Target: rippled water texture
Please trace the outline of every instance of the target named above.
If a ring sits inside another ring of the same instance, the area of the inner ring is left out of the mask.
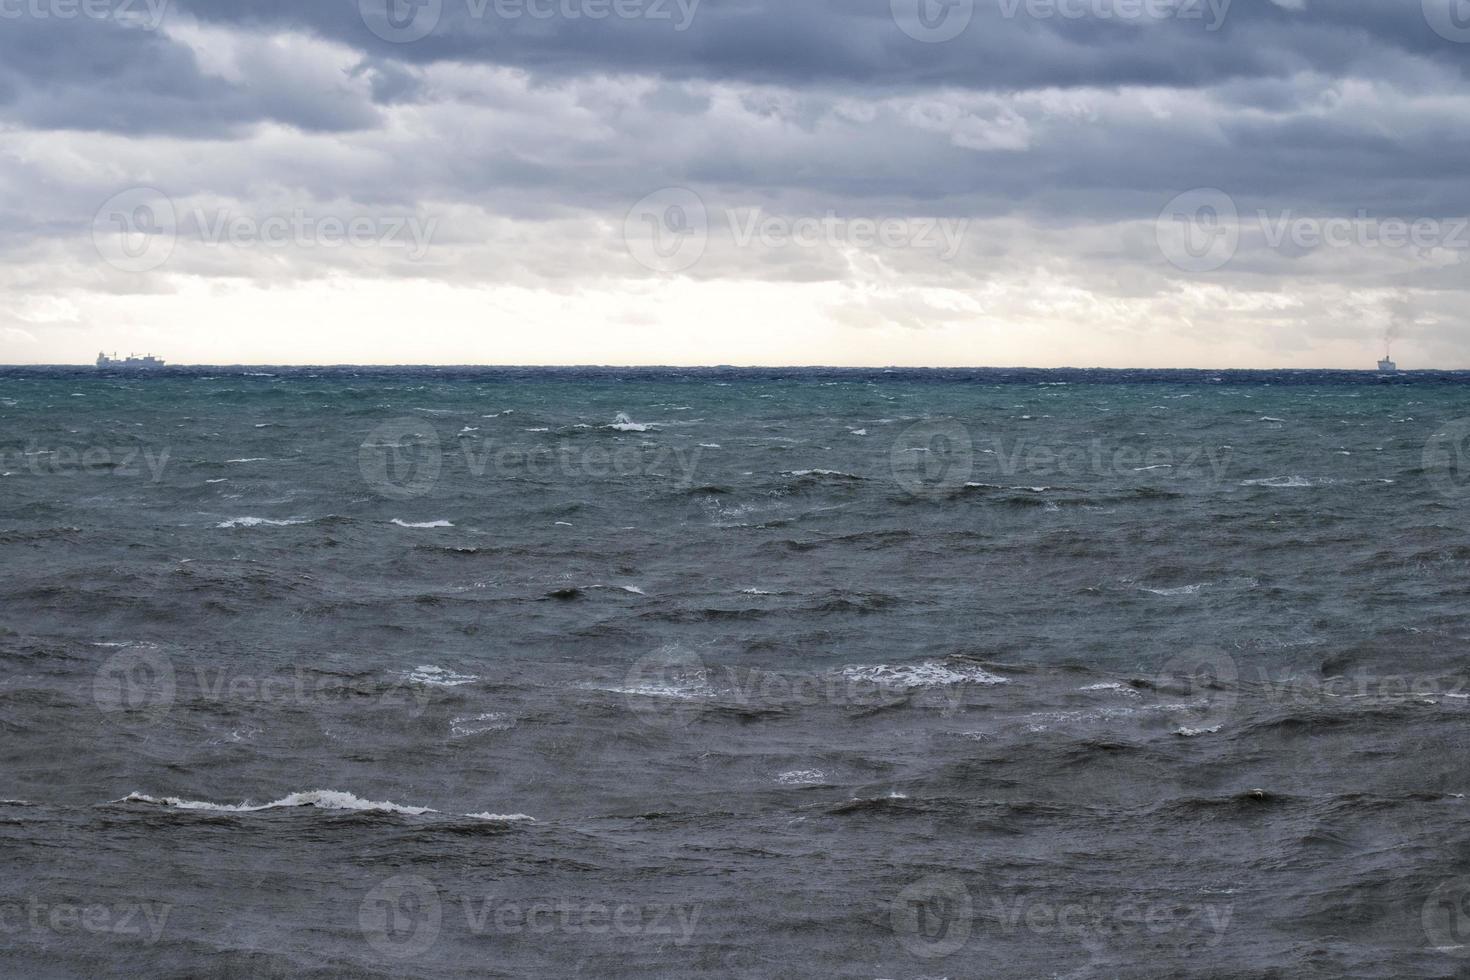
[[[1465,376],[1153,372],[387,371],[256,369],[133,376],[46,370],[0,371],[0,651],[0,850],[0,972],[7,976],[756,977],[1454,977],[1470,971],[1470,658],[1466,657],[1470,498]]]

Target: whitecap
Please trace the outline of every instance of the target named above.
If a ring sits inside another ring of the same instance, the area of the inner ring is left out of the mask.
[[[781,475],[797,477],[810,477],[815,476],[836,478],[852,480],[861,480],[865,478],[849,473],[825,469],[805,469],[807,470],[785,471]]]
[[[1316,485],[1312,480],[1302,476],[1284,476],[1241,481],[1241,486],[1261,486],[1273,488],[1306,488]]]
[[[1010,683],[1008,679],[991,673],[976,665],[955,667],[941,662],[924,662],[915,664],[897,665],[878,664],[846,667],[842,672],[843,676],[851,680],[874,683],[884,686],[894,686],[904,688],[923,688],[965,684],[997,685]]]
[[[398,518],[394,518],[391,523],[400,527],[414,529],[422,529],[453,528],[455,525],[446,520],[439,520],[417,523],[406,522]]]
[[[1198,594],[1208,583],[1200,583],[1171,588],[1142,588],[1143,591],[1156,595],[1173,597]]]
[[[626,413],[618,413],[613,423],[607,424],[604,428],[627,432],[648,432],[652,426],[648,424],[633,422]]]
[[[1131,686],[1118,682],[1102,682],[1078,688],[1082,692],[1096,692],[1107,691],[1129,696],[1139,696],[1139,692]]]
[[[427,807],[404,806],[396,803],[364,800],[350,793],[326,790],[291,793],[282,799],[259,805],[249,803],[227,804],[187,800],[176,797],[157,798],[134,792],[114,803],[136,802],[164,806],[179,809],[218,812],[256,812],[278,808],[311,807],[330,810],[392,812],[412,815],[439,812]]]
[[[231,813],[251,813],[283,808],[310,808],[326,810],[366,812],[387,812],[413,816],[442,812],[430,807],[407,806],[387,801],[370,801],[346,792],[327,790],[314,790],[290,794],[273,802],[257,805],[249,803],[227,804],[188,800],[176,797],[152,797],[135,791],[112,803],[140,803],[184,810]],[[463,815],[469,818],[493,821],[535,821],[532,817],[522,814],[495,814],[486,812]]]
[[[259,458],[248,458],[230,459],[225,461],[226,464],[239,464],[265,461],[269,461],[269,458],[261,457]]]
[[[477,675],[460,674],[442,667],[431,665],[421,665],[410,671],[406,671],[401,675],[411,683],[433,686],[448,687],[460,686],[471,683],[479,679]]]
[[[282,520],[246,516],[227,520],[217,525],[216,529],[226,529],[242,527],[254,527],[261,526],[280,527],[300,525],[311,523],[311,518],[294,518]]]
[[[593,588],[619,590],[632,594],[642,596],[646,596],[646,592],[640,587],[629,585],[615,585],[611,586],[598,584],[593,586]]]
[[[507,731],[514,727],[514,722],[502,713],[487,713],[478,715],[453,718],[450,727],[452,737],[467,737],[494,732]]]
[[[488,821],[507,822],[535,822],[535,818],[524,814],[497,814],[486,812],[467,814],[465,815],[470,818]]]
[[[796,770],[781,773],[775,777],[775,782],[782,785],[818,785],[826,782],[826,775],[822,771],[814,769]]]

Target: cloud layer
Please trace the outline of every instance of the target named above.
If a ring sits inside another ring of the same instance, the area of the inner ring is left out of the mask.
[[[319,3],[203,0],[0,0],[0,250],[0,361],[87,361],[99,346],[156,348],[177,361],[671,362],[1369,366],[1390,333],[1405,364],[1464,365],[1470,97],[1463,86],[1470,34],[1449,0],[1234,0],[335,0]]]

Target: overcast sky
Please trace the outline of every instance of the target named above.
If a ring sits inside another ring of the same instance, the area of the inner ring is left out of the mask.
[[[1371,367],[1391,334],[1402,367],[1470,367],[1466,256],[1470,251],[1470,0],[0,0],[0,363],[90,362],[100,350],[153,351],[176,363],[500,363]]]

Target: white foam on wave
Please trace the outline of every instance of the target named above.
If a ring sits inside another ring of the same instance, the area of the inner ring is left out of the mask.
[[[1274,488],[1306,488],[1316,486],[1319,482],[1300,475],[1294,475],[1246,480],[1241,482],[1241,486],[1260,486]]]
[[[367,812],[388,812],[414,816],[442,812],[429,807],[407,806],[387,801],[369,801],[350,793],[330,790],[314,790],[290,794],[279,800],[263,804],[221,804],[204,801],[185,800],[178,797],[154,797],[134,792],[112,803],[140,803],[183,810],[232,813],[251,813],[276,809],[305,807],[325,810]],[[532,817],[522,814],[504,815],[485,813],[463,815],[475,819],[502,821],[534,821]]]
[[[498,814],[486,812],[466,814],[467,817],[480,820],[500,822],[535,822],[535,818],[524,814]]]
[[[990,489],[1020,491],[1027,491],[1035,493],[1044,493],[1054,489],[1049,486],[1007,486],[996,484],[973,482],[968,482],[964,485],[968,489]]]
[[[410,671],[406,671],[402,676],[411,683],[433,686],[448,687],[460,686],[471,683],[480,679],[477,675],[460,674],[442,667],[431,665],[421,665]]]
[[[775,782],[782,785],[819,785],[826,782],[826,775],[822,771],[814,769],[806,769],[804,770],[795,770],[781,773],[775,777]]]
[[[596,589],[615,590],[641,596],[646,596],[646,592],[640,587],[629,585],[606,585],[598,584],[590,587]]]
[[[1187,727],[1181,727],[1174,732],[1175,735],[1183,737],[1194,737],[1205,734],[1211,734],[1219,732],[1222,727],[1221,723],[1213,726],[1197,728]]]
[[[957,668],[948,664],[937,662],[924,662],[919,664],[897,665],[867,665],[846,667],[842,672],[843,676],[851,680],[875,683],[880,685],[907,688],[924,688],[948,686],[958,684],[977,684],[990,686],[1010,683],[1009,679],[993,674],[977,665],[968,665]]]
[[[346,792],[326,790],[315,790],[290,794],[282,799],[263,804],[222,804],[171,797],[158,798],[135,792],[115,802],[122,803],[136,802],[187,810],[218,812],[257,812],[279,808],[312,807],[328,810],[392,812],[413,815],[436,812],[433,808],[406,806],[390,802],[368,801]]]
[[[604,428],[625,432],[647,432],[653,427],[649,424],[636,423],[625,413],[618,413],[613,423],[604,426]]]
[[[1156,595],[1170,597],[1174,597],[1198,594],[1208,583],[1201,583],[1169,588],[1141,588],[1142,591]]]
[[[865,478],[847,472],[824,469],[804,469],[806,470],[786,471],[781,475],[800,477],[810,477],[814,476],[855,480],[861,480]]]
[[[258,458],[248,458],[230,459],[225,461],[226,464],[240,464],[267,461],[270,459],[263,457]]]
[[[1082,687],[1078,690],[1085,692],[1101,692],[1106,691],[1135,697],[1139,696],[1139,692],[1131,686],[1118,682],[1103,682]]]
[[[425,522],[407,522],[397,518],[394,518],[391,523],[400,527],[414,529],[423,529],[452,528],[456,525],[447,520],[437,520]]]
[[[454,718],[451,722],[451,736],[463,738],[493,732],[507,731],[514,727],[514,721],[509,719],[506,714],[493,712],[478,715]]]
[[[270,519],[258,517],[245,516],[227,520],[217,525],[216,529],[226,529],[242,527],[257,527],[261,526],[278,527],[301,525],[311,523],[312,518],[293,518],[282,520]]]

